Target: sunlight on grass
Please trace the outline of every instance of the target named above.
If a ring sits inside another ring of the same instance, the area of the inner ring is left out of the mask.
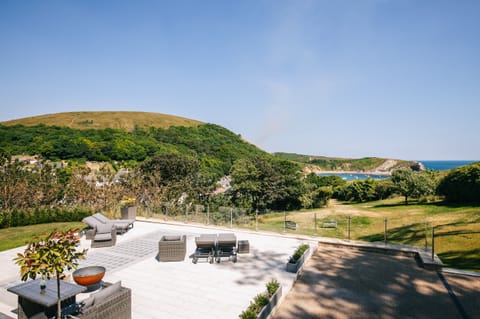
[[[54,230],[54,229],[63,230],[74,228],[82,229],[86,226],[84,223],[78,222],[63,222],[65,223],[60,223],[42,224],[18,227],[13,227],[4,229],[0,229],[0,251],[2,251],[14,248],[25,245],[26,243],[34,237],[46,234]]]

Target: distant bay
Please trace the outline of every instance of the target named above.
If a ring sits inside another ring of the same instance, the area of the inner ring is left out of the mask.
[[[425,169],[432,170],[438,170],[438,171],[451,169],[456,168],[462,166],[468,165],[478,161],[470,160],[451,160],[447,161],[433,160],[419,160],[418,162],[422,163],[424,165]]]
[[[389,175],[370,174],[362,173],[319,173],[318,176],[338,176],[347,181],[356,180],[364,180],[369,178],[376,179],[384,179],[392,177]]]
[[[417,162],[422,163],[426,170],[434,170],[438,171],[447,170],[459,167],[473,163],[478,162],[473,160],[458,160],[454,161],[452,160],[448,161],[434,160],[421,160]],[[369,178],[376,179],[384,179],[392,177],[384,174],[382,175],[371,173],[344,173],[346,172],[338,173],[329,172],[327,173],[319,173],[318,176],[338,176],[347,181],[356,180],[364,180]]]

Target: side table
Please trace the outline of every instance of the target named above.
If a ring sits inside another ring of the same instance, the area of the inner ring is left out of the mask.
[[[249,241],[247,240],[239,240],[238,243],[238,248],[237,252],[240,254],[245,254],[249,253]]]
[[[18,295],[18,319],[26,319],[30,318],[36,314],[43,312],[49,318],[57,315],[57,283],[56,279],[46,280],[46,287],[42,292],[40,288],[40,279],[31,280],[13,287],[8,288],[7,291],[11,292]],[[86,290],[88,288],[70,283],[60,280],[60,291],[61,307],[64,308],[76,303],[76,295]]]

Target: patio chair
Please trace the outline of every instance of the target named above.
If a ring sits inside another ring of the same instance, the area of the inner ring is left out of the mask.
[[[182,261],[185,259],[186,251],[186,235],[181,236],[162,236],[158,244],[159,244],[158,254],[157,257],[158,261],[164,262],[177,261]]]
[[[93,231],[93,235],[86,235],[87,239],[91,236],[91,248],[95,248],[106,247],[114,246],[116,243],[116,239],[117,233],[116,229],[113,224],[97,224],[94,229],[89,232]]]
[[[67,318],[78,319],[131,319],[131,289],[122,286],[120,281],[114,284],[104,283],[106,285],[99,292],[93,293],[86,299],[78,303],[78,314],[68,316]]]

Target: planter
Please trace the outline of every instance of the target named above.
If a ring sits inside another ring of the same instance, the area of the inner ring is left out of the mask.
[[[259,314],[258,313],[257,319],[265,319],[269,317],[269,316],[275,308],[279,301],[282,295],[282,288],[280,285],[279,287],[275,293],[274,293],[270,299],[268,304],[262,308],[262,309]]]
[[[92,286],[97,284],[101,281],[105,274],[106,268],[101,266],[87,266],[89,267],[80,268],[74,271],[72,275],[73,279],[78,285],[87,286]]]
[[[135,206],[128,206],[124,207],[121,207],[121,218],[124,219],[128,219],[135,220],[136,218],[136,213],[137,207]]]
[[[296,273],[302,266],[305,260],[306,256],[308,256],[309,252],[310,252],[310,248],[308,248],[297,261],[298,262],[294,263],[287,262],[286,266],[286,270],[287,272]]]

